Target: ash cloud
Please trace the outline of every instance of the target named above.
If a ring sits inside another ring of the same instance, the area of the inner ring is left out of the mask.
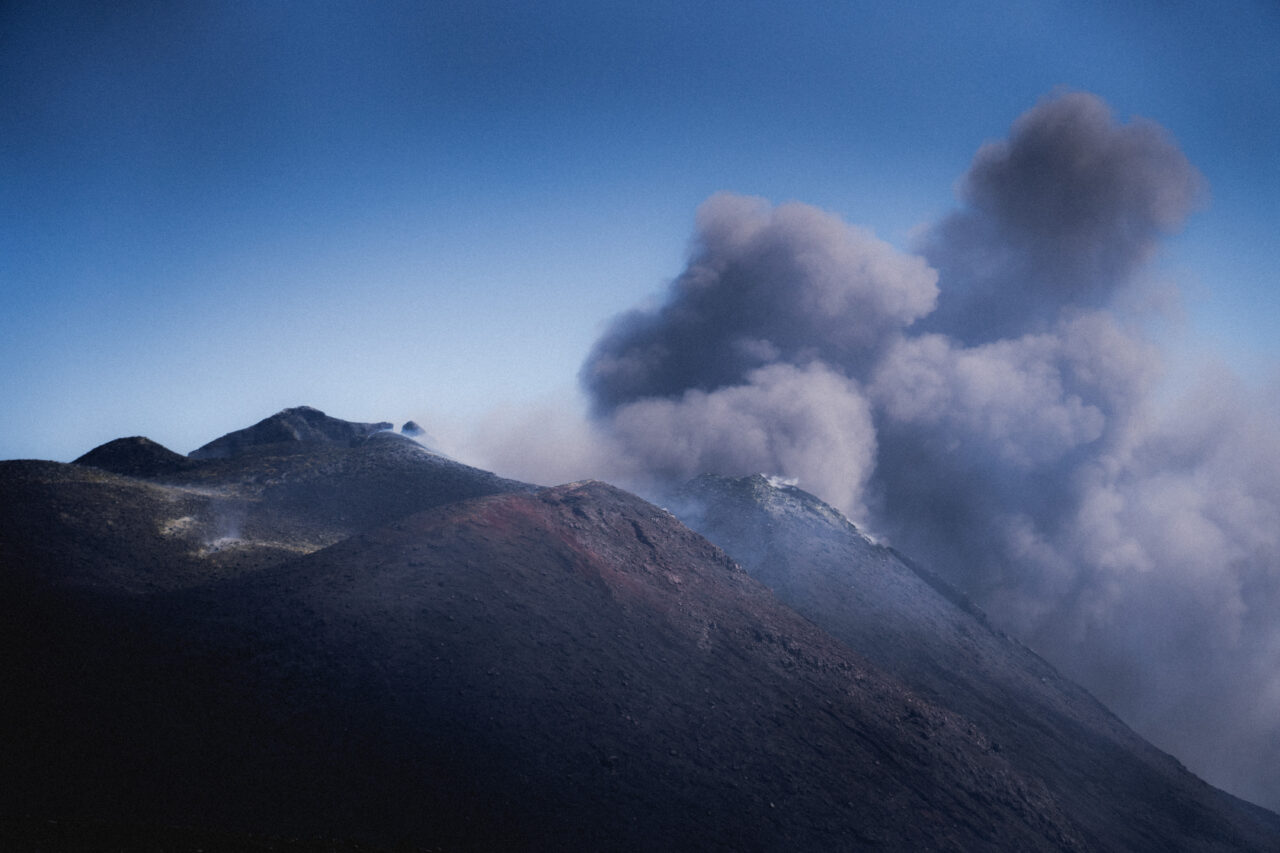
[[[692,389],[708,392],[743,382],[750,371],[772,363],[800,364],[816,359],[844,367],[868,363],[887,337],[933,310],[937,295],[936,274],[921,258],[900,252],[867,232],[811,206],[792,202],[772,209],[764,200],[722,193],[707,200],[698,211],[694,254],[683,273],[671,284],[667,300],[657,311],[634,311],[617,318],[594,348],[579,376],[599,414],[606,414],[624,404],[645,398],[674,398]]]
[[[856,383],[818,361],[799,367],[779,362],[749,372],[742,383],[707,392],[691,388],[675,399],[647,398],[626,404],[613,412],[609,431],[635,466],[666,482],[682,482],[702,473],[785,472],[855,515],[863,515],[862,492],[874,465],[875,434],[870,405]]]
[[[1176,231],[1204,191],[1203,181],[1167,133],[1155,123],[1139,119],[1120,126],[1104,102],[1086,93],[1070,93],[1045,101],[1016,121],[1008,138],[983,145],[958,187],[964,206],[933,229],[922,250],[947,285],[931,325],[970,343],[993,340],[1052,323],[1059,311],[1069,306],[1100,307],[1150,259],[1160,236]]]
[[[1161,395],[1162,353],[1138,331],[1145,319],[1130,312],[1161,237],[1177,230],[1204,194],[1204,182],[1163,129],[1147,120],[1119,122],[1100,98],[1068,92],[1043,100],[1016,121],[1006,139],[984,145],[959,183],[959,209],[926,231],[913,255],[813,207],[720,194],[703,204],[689,261],[658,307],[618,317],[595,347],[579,375],[593,408],[591,451],[609,476],[673,482],[702,471],[790,476],[970,593],[999,622],[1084,684],[1147,736],[1215,783],[1272,808],[1280,808],[1280,509],[1280,417],[1225,376],[1212,376],[1174,407]]]

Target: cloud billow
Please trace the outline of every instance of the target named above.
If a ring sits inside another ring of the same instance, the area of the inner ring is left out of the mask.
[[[799,364],[815,359],[846,367],[867,362],[886,338],[932,310],[937,296],[936,274],[921,258],[902,253],[870,234],[811,206],[795,203],[772,208],[763,200],[724,193],[712,197],[698,209],[696,248],[684,272],[671,285],[666,302],[655,311],[634,311],[618,317],[596,345],[579,375],[599,414],[642,398],[674,398],[693,388],[706,392],[743,382],[750,371],[771,363]]]
[[[964,206],[933,228],[924,241],[923,252],[947,285],[931,325],[970,343],[991,340],[1050,324],[1064,306],[1101,307],[1150,258],[1160,237],[1177,230],[1203,192],[1203,180],[1161,126],[1143,119],[1117,125],[1105,103],[1086,93],[1070,93],[1045,101],[1015,122],[1008,139],[982,145],[959,187]]]
[[[593,405],[596,441],[619,474],[676,481],[704,470],[725,474],[767,473],[791,477],[973,594],[990,614],[1095,692],[1142,732],[1218,784],[1271,807],[1280,803],[1280,510],[1280,418],[1224,377],[1212,378],[1175,409],[1160,394],[1161,354],[1116,307],[1125,292],[1139,285],[1161,237],[1177,230],[1204,192],[1203,181],[1164,130],[1150,121],[1117,122],[1100,98],[1069,92],[1043,100],[1015,122],[1007,139],[984,145],[959,183],[960,208],[923,233],[917,257],[813,207],[719,194],[700,207],[692,256],[658,307],[619,316],[596,345],[579,375]]]
[[[610,434],[637,468],[668,483],[684,481],[702,473],[786,472],[856,516],[862,514],[861,497],[875,460],[875,434],[870,405],[857,383],[817,361],[800,367],[778,362],[749,372],[742,383],[707,392],[691,388],[677,398],[647,398],[621,405],[610,418]]]

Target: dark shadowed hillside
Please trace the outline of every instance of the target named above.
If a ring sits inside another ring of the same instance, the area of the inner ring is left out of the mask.
[[[208,849],[251,849],[264,838],[349,839],[340,844],[456,849],[1272,850],[1280,838],[1274,816],[1224,797],[1139,740],[1080,690],[938,593],[893,554],[864,541],[835,513],[802,493],[782,495],[795,506],[752,492],[703,516],[734,528],[742,563],[778,590],[776,594],[667,512],[606,484],[584,483],[539,490],[436,456],[379,424],[349,424],[298,408],[228,437],[211,458],[180,457],[141,439],[115,441],[71,464],[0,462],[0,674],[6,685],[0,811],[6,836],[37,849],[58,849],[51,826],[64,826],[65,849],[108,849],[122,833]]]
[[[353,438],[358,426],[303,408],[287,410],[211,444],[236,447],[235,453],[199,460],[181,456],[145,438],[116,439],[84,455],[73,465],[34,461],[0,461],[0,503],[6,510],[0,546],[10,575],[32,571],[45,579],[56,576],[72,584],[135,592],[184,587],[250,571],[320,549],[356,532],[422,509],[482,495],[535,488],[450,460],[392,432],[376,431]],[[309,413],[312,432],[299,439],[280,438],[300,412]],[[261,445],[244,438],[246,434],[267,437]]]

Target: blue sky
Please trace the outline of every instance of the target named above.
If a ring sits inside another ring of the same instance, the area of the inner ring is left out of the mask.
[[[72,458],[113,437],[143,433],[181,452],[291,405],[310,404],[347,419],[467,420],[492,408],[572,395],[576,371],[608,318],[656,293],[681,270],[697,204],[719,190],[814,203],[906,249],[913,230],[954,206],[953,185],[983,141],[1003,136],[1014,119],[1058,86],[1096,92],[1123,118],[1141,114],[1165,126],[1208,180],[1211,200],[1165,248],[1158,267],[1183,287],[1188,361],[1216,352],[1252,383],[1275,380],[1280,203],[1280,9],[1270,3],[494,3],[128,3],[5,3],[0,18],[0,457]]]

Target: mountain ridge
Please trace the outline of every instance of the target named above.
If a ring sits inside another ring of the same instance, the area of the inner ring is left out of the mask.
[[[684,520],[739,560],[747,571],[770,587],[784,603],[916,689],[975,720],[1024,766],[1035,770],[1095,834],[1091,842],[1102,846],[1106,839],[1127,839],[1131,850],[1143,847],[1143,831],[1210,838],[1229,833],[1229,823],[1212,816],[1218,807],[1260,815],[1272,832],[1280,830],[1280,819],[1264,809],[1221,792],[1191,775],[1180,762],[1141,739],[1088,691],[1062,676],[1053,666],[1018,641],[995,629],[967,598],[891,548],[874,543],[832,507],[792,486],[774,484],[762,476],[735,478],[704,475],[684,485],[672,498]],[[1133,778],[1135,790],[1152,801],[1140,819],[1126,819],[1130,807],[1118,806],[1117,787],[1100,780]],[[1161,813],[1154,800],[1179,804],[1163,829],[1142,826]],[[1064,776],[1078,780],[1069,785],[1061,783]]]
[[[0,672],[16,699],[0,711],[14,737],[1,748],[0,820],[54,819],[89,825],[122,816],[143,826],[201,825],[216,832],[362,839],[360,843],[458,849],[635,849],[1266,850],[1280,842],[1280,817],[1215,792],[1113,719],[1089,716],[1092,698],[943,595],[906,563],[807,492],[747,482],[748,501],[724,513],[752,538],[752,549],[717,546],[663,509],[594,480],[543,489],[465,466],[373,424],[333,425],[306,410],[315,430],[280,442],[274,427],[229,453],[169,468],[174,458],[135,438],[101,446],[74,464],[0,461],[0,504],[11,509],[0,528]],[[859,584],[827,582],[856,563]]]
[[[331,417],[319,410],[307,405],[285,409],[249,427],[228,433],[192,451],[187,455],[194,459],[213,459],[235,457],[251,448],[294,443],[352,446],[374,433],[393,430],[393,424],[389,422],[365,423],[351,422]]]

